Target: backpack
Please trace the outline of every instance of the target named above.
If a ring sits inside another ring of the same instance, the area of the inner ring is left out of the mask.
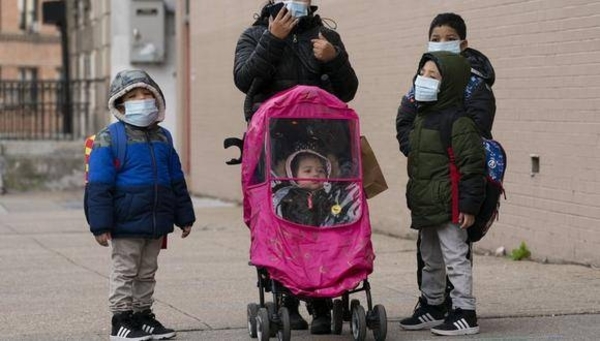
[[[119,169],[124,166],[127,146],[127,138],[125,128],[125,123],[118,121],[110,124],[108,127],[112,142],[111,145],[113,153],[115,157],[114,162],[115,168]],[[86,139],[85,144],[84,160],[85,162],[85,184],[87,184],[89,179],[89,161],[96,135],[91,135]],[[173,146],[172,136],[168,130],[161,127],[160,128],[167,138],[170,145]]]
[[[500,205],[500,200],[501,196],[506,197],[503,185],[503,181],[507,165],[507,159],[505,151],[501,144],[497,140],[481,138],[485,150],[486,172],[485,199],[478,213],[475,218],[475,223],[467,229],[469,236],[469,241],[476,242],[483,238],[493,223],[498,217]]]
[[[492,225],[494,221],[498,219],[500,203],[500,199],[503,194],[506,200],[503,181],[507,165],[507,157],[504,148],[497,140],[482,138],[482,143],[485,150],[485,170],[486,174],[485,195],[485,199],[478,214],[476,215],[474,224],[467,229],[469,242],[476,242],[482,239],[486,234]],[[458,188],[458,183],[460,176],[455,161],[454,153],[451,144],[451,133],[442,131],[442,141],[448,153],[450,161],[450,171],[452,194],[452,203],[453,217],[458,216],[458,201],[459,197]]]

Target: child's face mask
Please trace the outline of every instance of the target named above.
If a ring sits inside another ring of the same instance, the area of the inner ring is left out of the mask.
[[[125,115],[124,120],[125,122],[138,127],[147,127],[157,121],[158,115],[158,109],[155,102],[155,99],[151,98],[150,99],[136,100],[130,100],[124,102],[125,111]]]
[[[304,2],[296,1],[283,1],[288,11],[290,11],[291,15],[296,18],[298,18],[303,17],[308,15],[308,12],[309,4]]]
[[[453,40],[455,41],[435,42],[429,42],[428,45],[428,52],[446,51],[449,52],[453,53],[460,54],[461,50],[461,41],[459,40]]]
[[[432,102],[437,101],[437,96],[441,82],[433,78],[425,77],[418,75],[414,83],[415,87],[415,100],[421,102]]]

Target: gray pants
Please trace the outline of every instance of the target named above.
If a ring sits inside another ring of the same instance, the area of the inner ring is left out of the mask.
[[[156,239],[132,238],[116,238],[111,240],[112,250],[112,272],[110,278],[109,308],[111,312],[135,311],[136,312],[151,308],[153,301],[153,296],[155,285],[155,274],[158,268],[157,260],[162,244],[162,238]]]
[[[421,290],[429,305],[438,305],[443,303],[446,284],[446,274],[454,287],[450,294],[454,308],[460,308],[464,310],[475,310],[476,301],[473,292],[472,264],[469,253],[470,249],[467,239],[467,230],[462,229],[456,224],[449,223],[438,226],[420,229],[421,239],[420,251],[425,265],[422,271],[422,281]]]

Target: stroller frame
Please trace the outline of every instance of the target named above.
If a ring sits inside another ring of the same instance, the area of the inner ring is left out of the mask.
[[[372,330],[375,341],[385,340],[387,335],[387,314],[384,306],[380,304],[373,306],[370,283],[368,279],[364,279],[359,287],[345,292],[341,297],[334,298],[330,304],[331,316],[331,334],[341,335],[344,322],[350,322],[350,328],[353,340],[360,341],[365,340],[368,329]],[[248,303],[247,311],[248,330],[250,337],[264,341],[276,336],[278,340],[287,341],[291,340],[291,328],[289,311],[283,304],[284,296],[292,296],[291,292],[280,283],[269,276],[266,268],[256,267],[257,273],[257,286],[259,294],[259,303]],[[350,299],[350,295],[365,291],[366,298],[366,312],[359,299]],[[272,292],[272,301],[266,301],[266,292]]]

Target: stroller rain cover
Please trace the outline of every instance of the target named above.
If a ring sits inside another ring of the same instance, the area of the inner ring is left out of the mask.
[[[373,270],[374,254],[371,241],[371,231],[367,202],[362,186],[362,171],[360,165],[360,136],[358,115],[338,98],[319,88],[310,86],[297,86],[274,96],[263,104],[253,116],[245,135],[242,164],[242,180],[244,220],[251,233],[250,260],[254,266],[265,268],[271,278],[278,281],[295,295],[302,297],[336,297],[357,287]],[[278,207],[283,191],[294,191],[295,176],[285,172],[285,156],[295,151],[294,146],[303,141],[313,145],[318,144],[328,160],[328,178],[323,180],[322,201],[327,202],[320,225],[305,225],[283,217]]]

